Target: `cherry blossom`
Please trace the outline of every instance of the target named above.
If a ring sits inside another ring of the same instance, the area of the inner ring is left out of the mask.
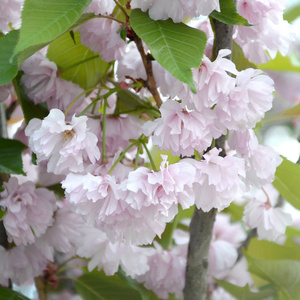
[[[277,241],[285,233],[286,227],[292,225],[292,220],[291,215],[287,213],[280,207],[276,207],[275,204],[276,198],[278,198],[278,192],[271,186],[266,186],[262,189],[257,191],[253,196],[249,195],[248,197],[250,200],[245,207],[243,220],[248,228],[252,229],[255,228],[257,229],[258,238],[273,241]],[[269,198],[269,195],[272,195],[272,198]]]
[[[100,152],[97,146],[97,138],[93,133],[88,131],[87,124],[87,117],[83,116],[79,117],[73,116],[71,122],[66,123],[64,113],[57,109],[52,109],[49,114],[44,120],[34,119],[30,121],[24,133],[29,137],[29,146],[31,147],[32,151],[36,153],[38,162],[48,160],[47,171],[56,174],[64,174],[70,172],[82,172],[84,169],[84,163],[88,162],[93,163],[100,158]]]
[[[0,204],[3,209],[7,209],[7,211],[3,218],[3,223],[7,233],[9,242],[13,242],[17,245],[22,245],[32,244],[36,238],[42,235],[53,222],[53,213],[56,207],[55,204],[56,199],[54,193],[44,188],[38,188],[36,189],[33,183],[28,181],[20,185],[19,184],[17,178],[11,177],[8,182],[3,184],[5,189],[0,195],[1,199]]]
[[[108,62],[119,59],[124,55],[125,51],[126,45],[125,41],[121,38],[119,33],[120,27],[117,22],[108,19],[100,18],[95,18],[97,19],[92,19],[79,26],[77,29],[80,33],[80,37],[82,44],[90,48],[94,52],[99,54],[103,60]]]

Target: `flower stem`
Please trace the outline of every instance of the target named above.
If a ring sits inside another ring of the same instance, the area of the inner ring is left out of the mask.
[[[141,141],[142,144],[146,151],[151,163],[152,169],[156,172],[157,172],[157,168],[156,167],[154,161],[150,152],[148,148],[147,147],[146,143],[143,141]]]
[[[117,165],[124,157],[127,152],[134,146],[140,142],[139,140],[136,140],[128,146],[120,155],[119,157],[112,166],[108,173],[110,175],[113,171]]]
[[[141,148],[141,144],[139,144],[138,147],[136,156],[135,161],[135,165],[134,170],[136,170],[138,166],[139,155],[140,153]]]
[[[86,93],[94,91],[96,89],[101,89],[104,87],[93,87],[91,88],[86,90],[77,96],[71,103],[68,107],[64,114],[65,114],[65,117],[69,111],[79,98],[86,94]]]
[[[103,110],[103,114],[102,131],[102,163],[105,164],[107,163],[106,144],[106,115],[107,101],[107,97],[104,97]]]
[[[112,89],[108,92],[97,99],[95,100],[86,107],[79,115],[80,116],[84,115],[88,110],[96,101],[100,101],[101,99],[106,98],[106,99],[111,95],[116,92],[120,91],[122,89],[119,87],[115,87],[117,88]]]

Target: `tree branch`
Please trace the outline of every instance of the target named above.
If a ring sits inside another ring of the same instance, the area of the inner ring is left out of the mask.
[[[206,213],[201,210],[195,209],[190,226],[190,240],[189,244],[188,253],[186,273],[186,279],[184,291],[184,300],[203,300],[207,299],[208,283],[208,259],[210,243],[212,235],[213,224],[214,224],[216,214],[216,210],[212,209],[210,212]]]
[[[208,297],[207,290],[208,292],[208,264],[209,250],[213,227],[216,215],[216,210],[213,208],[210,212],[206,213],[201,210],[195,209],[190,226],[190,239],[188,253],[186,273],[186,279],[184,291],[184,300],[206,300]],[[222,23],[216,20],[213,20],[213,26],[215,30],[214,52],[212,57],[216,58],[220,49],[232,49],[232,37],[233,27]],[[226,155],[225,150],[225,144],[226,136],[222,136],[215,141],[215,146],[222,149],[220,156],[224,157]]]
[[[142,58],[143,63],[146,71],[147,77],[146,86],[152,95],[158,107],[162,106],[162,101],[159,94],[157,90],[156,84],[153,73],[152,64],[152,57],[146,56],[142,42],[142,41],[135,33],[134,36],[134,41]]]

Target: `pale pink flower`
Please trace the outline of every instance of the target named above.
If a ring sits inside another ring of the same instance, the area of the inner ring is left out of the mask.
[[[32,244],[36,238],[42,235],[53,222],[53,213],[56,207],[55,204],[56,199],[54,193],[44,188],[37,188],[36,190],[34,183],[29,181],[19,185],[17,178],[11,177],[8,182],[3,182],[4,190],[1,194],[1,199],[0,204],[3,209],[7,209],[7,211],[3,218],[3,223],[7,233],[9,242],[13,242],[17,245],[21,245]]]
[[[68,253],[72,251],[82,240],[83,236],[79,229],[85,226],[85,222],[83,220],[80,215],[77,214],[72,211],[70,206],[66,206],[58,209],[55,214],[53,225],[47,229],[46,233],[41,237],[43,239],[42,243],[46,243],[49,247],[53,247],[58,251],[64,253]]]
[[[247,19],[252,26],[248,27],[244,26],[235,26],[234,35],[235,40],[242,48],[246,57],[257,64],[266,62],[270,59],[266,52],[267,51],[274,58],[278,50],[282,55],[286,55],[289,50],[289,45],[293,38],[291,28],[287,21],[283,20],[283,11],[285,7],[285,1],[265,0],[267,1],[259,0],[252,1],[246,0],[239,0],[237,3],[237,9],[238,13]]]
[[[129,173],[128,179],[126,183],[126,187],[130,192],[125,201],[134,209],[140,212],[147,218],[164,222],[170,222],[178,212],[178,204],[180,203],[184,210],[194,204],[194,194],[192,189],[192,185],[194,181],[195,169],[191,164],[181,161],[175,164],[168,165],[167,156],[162,156],[163,159],[160,171],[155,172],[143,167],[141,167],[134,171]]]
[[[147,257],[153,253],[152,248],[142,248],[121,242],[111,243],[104,232],[98,229],[85,227],[80,230],[84,236],[82,243],[77,250],[77,254],[82,257],[91,258],[88,264],[89,271],[91,271],[97,267],[98,270],[103,269],[106,275],[110,276],[117,272],[120,266],[129,276],[134,277],[143,274],[150,269],[147,263]]]
[[[37,52],[26,60],[21,66],[20,68],[24,73],[21,79],[21,83],[24,85],[26,93],[29,97],[32,100],[36,103],[46,102],[55,96],[56,92],[56,88],[55,83],[57,76],[57,65],[53,62],[48,59],[41,53]]]
[[[82,44],[90,48],[94,52],[99,54],[103,60],[108,62],[119,59],[125,54],[126,42],[121,38],[119,33],[120,27],[118,23],[114,21],[108,19],[102,18],[97,18],[88,21],[79,26],[77,29],[80,33],[80,37]]]
[[[33,279],[38,276],[42,274],[47,265],[48,261],[42,252],[33,244],[26,246],[22,245],[6,250],[0,245],[0,255],[1,259],[0,268],[0,273],[3,277],[7,279],[11,279],[14,284],[20,285],[31,279]]]
[[[258,187],[260,187],[266,184],[273,182],[275,176],[276,168],[281,164],[283,160],[277,152],[271,147],[262,145],[258,145],[256,149],[253,152],[251,157],[247,159],[245,157],[246,165],[246,182],[251,185]]]
[[[235,79],[229,75],[232,74],[237,74],[238,72],[233,62],[226,58],[231,53],[229,49],[224,49],[219,51],[217,58],[212,62],[208,57],[204,56],[201,65],[199,69],[193,69],[193,76],[195,85],[197,90],[197,94],[193,94],[185,84],[185,92],[180,92],[178,96],[182,99],[182,103],[187,105],[189,107],[191,105],[199,110],[201,110],[203,106],[211,109],[214,105],[223,101],[224,96],[228,95],[230,91],[234,88],[235,84]]]
[[[111,241],[120,241],[124,240],[132,244],[147,244],[151,243],[156,235],[161,235],[165,228],[165,223],[160,221],[144,217],[139,210],[131,207],[125,200],[129,191],[121,189],[120,182],[124,182],[125,177],[128,173],[124,169],[120,163],[111,175],[105,174],[106,170],[101,167],[85,175],[75,174],[70,173],[62,183],[62,187],[66,189],[66,197],[69,202],[74,204],[76,212],[85,216],[89,224],[95,225],[105,231]]]
[[[201,152],[211,145],[212,138],[218,138],[222,133],[219,129],[215,127],[214,123],[216,119],[214,112],[210,109],[203,108],[202,111],[192,110],[188,110],[180,103],[174,100],[167,100],[160,108],[161,114],[162,116],[154,121],[147,122],[143,127],[144,134],[149,136],[152,132],[154,134],[152,140],[154,145],[156,145],[162,150],[170,150],[173,155],[177,156],[181,155],[186,156],[190,156],[194,154],[194,150]]]
[[[228,273],[235,263],[238,256],[237,248],[239,247],[241,242],[246,238],[246,235],[239,223],[235,223],[231,224],[229,215],[222,214],[218,214],[215,221],[213,229],[212,239],[210,244],[209,257],[209,270],[210,276],[219,279],[223,279],[226,273]]]
[[[228,139],[227,141],[230,148],[231,149],[233,149],[244,158],[252,156],[254,151],[256,150],[258,146],[258,142],[257,138],[253,129],[243,129],[245,130],[241,130],[231,131],[229,133]]]
[[[47,171],[56,174],[64,174],[70,172],[82,172],[84,169],[84,163],[95,163],[100,157],[100,152],[97,146],[98,141],[96,136],[88,130],[87,125],[88,118],[85,116],[76,117],[74,114],[71,121],[66,124],[63,112],[57,109],[52,109],[49,114],[44,120],[32,119],[29,123],[25,131],[26,135],[29,136],[29,145],[34,153],[36,153],[38,162],[48,160]]]
[[[147,77],[145,69],[139,52],[137,48],[134,43],[129,43],[127,46],[126,51],[123,56],[123,57],[118,60],[117,72],[117,76],[120,82],[125,80],[125,76],[130,76],[133,78],[141,78],[145,80],[147,79]]]
[[[48,100],[47,103],[49,109],[57,108],[63,111],[66,111],[69,106],[72,102],[76,98],[85,91],[78,85],[73,83],[73,82],[65,80],[61,78],[57,77],[55,81],[55,93],[54,97]],[[81,96],[72,106],[72,107],[69,111],[69,115],[75,112],[75,110],[80,104],[83,100],[85,96]]]
[[[175,294],[175,298],[181,299],[183,295],[183,290],[185,282],[185,276],[187,256],[187,245],[174,246],[169,250],[164,250],[155,240],[154,244],[155,252],[152,256],[148,257],[148,262],[150,269],[143,275],[138,277],[137,280],[140,282],[144,282],[146,288],[154,291],[160,299],[169,299],[169,294]]]
[[[25,88],[25,90],[30,99],[37,103],[47,102],[49,109],[58,108],[65,111],[74,99],[82,93],[83,89],[78,85],[58,77],[57,71],[58,73],[57,65],[44,56],[41,51],[36,53],[29,58],[22,64],[20,69],[24,71],[21,81]],[[72,106],[72,112],[82,102],[83,96]]]
[[[149,15],[151,19],[158,20],[165,20],[171,18],[175,22],[180,22],[184,20],[188,16],[192,17],[196,17],[201,14],[205,15],[209,15],[213,10],[220,10],[219,1],[213,0],[212,1],[206,0],[199,1],[193,0],[184,1],[182,0],[164,0],[160,1],[156,0],[131,0],[131,8],[139,8],[143,11],[149,10]]]
[[[228,142],[230,148],[236,150],[239,155],[245,160],[246,178],[245,183],[246,181],[247,186],[253,186],[260,187],[273,181],[275,177],[276,168],[281,164],[282,160],[278,153],[268,146],[260,145],[258,143],[257,137],[252,129],[246,129],[244,130],[231,131],[229,135]]]
[[[221,150],[214,148],[202,156],[205,158],[201,162],[195,161],[193,163],[197,170],[195,186],[195,190],[197,197],[195,201],[196,202],[196,206],[206,212],[210,211],[212,208],[216,208],[220,211],[229,206],[235,197],[241,196],[245,189],[245,185],[243,181],[245,177],[245,164],[243,159],[228,155],[224,158],[218,155]]]
[[[9,23],[11,23],[11,26],[15,29],[19,29],[21,24],[21,12],[24,1],[25,0],[1,0],[0,11],[0,31],[2,31],[5,33],[11,30]]]
[[[256,227],[259,240],[260,239],[264,239],[276,242],[277,240],[285,234],[286,227],[292,225],[292,220],[291,215],[283,211],[282,207],[276,207],[275,202],[279,195],[277,191],[274,192],[275,189],[271,186],[265,186],[263,190],[259,190],[252,196],[247,196],[250,198],[249,203],[245,206],[243,220],[248,228],[252,229]]]
[[[235,87],[231,90],[229,94],[223,97],[222,101],[219,101],[215,108],[219,118],[220,123],[227,127],[229,130],[236,129],[253,128],[264,116],[265,112],[271,109],[273,98],[272,94],[274,90],[273,81],[270,77],[263,75],[261,70],[255,70],[250,68],[236,74]]]
[[[85,13],[93,13],[96,15],[98,15],[111,14],[116,5],[114,1],[110,0],[92,0],[90,4],[86,9],[84,12]]]

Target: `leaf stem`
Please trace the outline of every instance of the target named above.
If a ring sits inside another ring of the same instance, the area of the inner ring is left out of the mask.
[[[73,68],[81,64],[86,63],[86,62],[94,59],[99,58],[99,55],[95,55],[93,56],[88,58],[81,61],[75,63],[69,66],[64,69],[60,70],[60,74],[64,73],[64,72],[68,71]]]

